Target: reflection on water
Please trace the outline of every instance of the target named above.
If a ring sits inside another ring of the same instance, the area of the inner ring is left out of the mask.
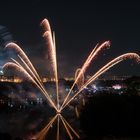
[[[1,83],[1,95],[5,96],[0,100],[4,101],[5,107],[4,105],[1,109],[0,116],[0,133],[6,133],[11,135],[11,137],[15,139],[17,137],[23,138],[26,140],[33,138],[40,139],[36,136],[38,136],[40,132],[44,129],[55,116],[56,112],[52,107],[51,108],[45,99],[35,87],[34,89],[34,85],[30,83],[23,83],[19,84],[9,83],[10,84]],[[44,138],[49,139],[56,139],[57,137],[58,131],[57,133],[58,125],[58,117],[59,119],[59,131],[60,135],[59,137],[61,140],[70,139],[70,137],[76,139],[79,135],[80,126],[79,121],[76,116],[75,109],[76,102],[75,101],[72,105],[65,109],[62,113],[63,116],[60,115],[56,117],[54,122],[50,125],[48,130],[49,132],[48,134],[46,129],[44,132],[46,132],[43,134]],[[60,86],[60,97],[61,95],[61,98],[68,88],[70,83],[62,83],[58,86]],[[54,85],[53,83],[49,83],[45,85],[49,90],[50,95],[53,91],[54,93]]]
[[[22,137],[26,139],[28,139],[34,137],[34,139],[36,135],[39,132],[48,125],[48,124],[54,117],[54,111],[46,108],[45,107],[31,107],[30,109],[26,109],[21,111],[5,111],[1,113],[0,118],[0,132],[3,133],[8,133],[13,137]],[[69,124],[73,126],[72,127],[77,129],[79,126],[79,121],[76,120],[74,115],[76,115],[69,110],[67,113],[69,114],[65,116],[65,117]],[[47,134],[46,138],[51,139],[56,139],[57,123],[57,119],[55,118],[56,119],[55,122],[50,125],[49,133]],[[61,139],[69,139],[69,138],[64,128],[62,120],[60,123],[60,133]],[[61,117],[60,115],[59,119]]]
[[[48,124],[37,134],[35,138],[39,140],[43,140],[44,138],[48,138],[48,136],[46,137],[47,134],[50,129],[52,129],[56,131],[52,131],[55,132],[51,135],[50,136],[51,140],[52,138],[54,139],[56,138],[56,140],[63,139],[65,138],[66,140],[66,136],[64,134],[63,136],[64,132],[65,131],[66,131],[70,139],[72,140],[75,137],[73,136],[74,134],[79,140],[80,138],[79,134],[73,129],[73,128],[65,118],[60,114],[56,114],[53,118],[51,118]],[[53,126],[56,122],[56,124],[55,127],[56,125],[55,129],[53,127]],[[66,129],[64,131],[63,127],[64,128]],[[56,136],[54,135],[56,132]],[[60,136],[61,133],[62,135]],[[56,137],[52,137],[53,136],[54,136]],[[62,129],[60,129],[61,127]],[[73,135],[71,134],[73,133]]]

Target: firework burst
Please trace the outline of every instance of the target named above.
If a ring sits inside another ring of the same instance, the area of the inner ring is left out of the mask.
[[[67,106],[71,103],[71,101],[81,93],[83,89],[91,83],[95,81],[99,76],[108,70],[115,65],[127,59],[134,59],[138,62],[140,62],[140,57],[138,54],[134,53],[127,53],[119,56],[115,58],[109,62],[100,69],[94,74],[86,81],[84,80],[84,76],[87,69],[95,58],[101,51],[110,47],[110,41],[106,41],[101,44],[101,45],[97,44],[93,50],[91,52],[84,63],[81,67],[82,68],[78,68],[75,74],[75,80],[67,95],[64,98],[62,103],[60,104],[58,85],[58,78],[57,63],[56,50],[55,37],[54,33],[52,34],[51,28],[49,23],[47,19],[45,19],[41,22],[41,26],[45,29],[43,36],[46,41],[50,58],[50,62],[52,67],[53,73],[53,77],[55,78],[56,88],[56,101],[52,100],[43,84],[43,83],[39,75],[27,56],[24,52],[18,45],[14,43],[10,43],[6,45],[5,49],[11,48],[15,50],[20,61],[20,62],[12,58],[11,57],[12,62],[7,62],[3,67],[3,69],[7,70],[8,69],[13,68],[18,72],[22,73],[30,80],[36,85],[46,98],[51,105],[56,111],[56,114],[49,122],[36,136],[37,139],[42,140],[48,132],[53,123],[57,121],[57,130],[56,139],[59,140],[60,136],[60,120],[63,125],[70,139],[72,140],[74,134],[79,140],[80,138],[79,134],[71,127],[71,126],[62,115],[62,112],[65,108]],[[78,87],[78,91],[72,96],[70,96],[72,91],[75,86],[76,84]],[[77,113],[77,108],[76,111]]]

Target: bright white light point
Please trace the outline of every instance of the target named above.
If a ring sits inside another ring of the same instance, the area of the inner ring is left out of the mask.
[[[3,75],[4,74],[2,69],[1,71],[0,69],[0,75]]]

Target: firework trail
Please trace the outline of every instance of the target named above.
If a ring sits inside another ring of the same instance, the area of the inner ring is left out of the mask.
[[[56,140],[59,140],[60,134],[60,118],[58,114],[57,121],[57,135]]]
[[[45,30],[45,34],[44,32],[43,36],[47,43],[49,55],[50,57],[51,64],[54,74],[56,85],[56,93],[57,99],[56,101],[57,107],[59,110],[59,102],[58,87],[58,77],[57,62],[56,53],[55,38],[55,34],[53,34],[53,38],[52,39],[52,34],[51,30],[50,25],[47,19],[45,19],[41,22],[41,26],[43,26]]]
[[[47,93],[45,89],[40,86],[36,81],[37,80],[33,80],[35,79],[23,68],[25,67],[21,67],[23,66],[19,64],[16,60],[12,58],[12,60],[16,63],[11,62],[7,62],[3,67],[3,69],[7,69],[7,68],[11,67],[18,71],[19,72],[24,74],[25,76],[26,77],[30,80],[38,87],[48,100],[51,105],[53,106],[56,111],[57,111],[57,109],[53,102]]]
[[[93,49],[88,57],[82,67],[79,73],[72,86],[69,92],[65,98],[63,103],[60,109],[61,110],[65,104],[69,97],[75,85],[79,79],[85,72],[88,67],[93,59],[97,56],[100,51],[106,48],[110,47],[110,41],[106,41],[100,45],[97,44],[94,49]]]
[[[7,49],[8,48],[15,49],[16,53],[17,51],[18,57],[19,55],[22,59],[23,57],[23,59],[27,64],[30,68],[35,74],[39,81],[41,82],[41,80],[38,74],[33,65],[27,56],[21,48],[16,44],[12,42],[10,43],[8,43],[5,48]]]
[[[80,114],[79,113],[77,105],[75,108],[75,113],[77,118],[79,118]]]
[[[81,88],[84,83],[84,74],[81,74],[81,75],[77,81],[76,84],[79,90]],[[78,68],[75,73],[75,81],[76,79],[79,74],[81,70],[82,69]]]
[[[32,81],[34,84],[35,82],[31,76],[30,76],[28,72],[27,74],[27,71],[19,66],[19,65],[12,62],[8,62],[5,64],[4,65],[2,68],[4,70],[11,68],[13,68],[20,73],[22,73],[27,79]]]
[[[56,45],[55,36],[55,32],[53,32],[53,41],[55,52],[55,77],[56,87],[57,101],[57,105],[58,111],[60,106],[59,101],[59,96],[58,91],[59,93],[58,89],[59,91],[58,86],[58,75],[57,62],[56,49]]]
[[[40,25],[41,26],[43,27],[45,31],[51,31],[51,28],[48,20],[46,18],[43,20],[42,21]]]
[[[30,80],[38,86],[38,84],[36,82],[26,70],[15,60],[14,59],[12,60],[16,63],[11,62],[7,62],[3,67],[4,70],[5,68],[5,70],[9,68],[9,67],[13,68],[18,72],[24,74],[24,76],[28,78],[28,80]]]
[[[20,66],[19,68],[23,70],[23,68],[25,72],[26,70],[26,74],[27,72],[29,77],[29,74],[31,78],[30,79],[32,78],[33,80],[32,81],[34,80],[34,82],[41,91],[42,91],[49,101],[49,104],[50,102],[52,106],[56,109],[56,107],[53,102],[49,95],[48,94],[45,88],[44,87],[44,86],[37,72],[27,56],[24,52],[17,44],[13,43],[8,43],[10,44],[7,44],[5,48],[10,48],[15,49],[18,55],[18,56],[23,63],[27,69],[27,70],[22,67],[16,60],[12,58],[13,61],[19,66]],[[35,78],[35,81],[34,79]]]
[[[60,117],[65,128],[67,133],[69,136],[70,140],[73,140],[73,137],[70,131],[62,117],[61,115]]]
[[[61,114],[56,114],[48,123],[35,137],[36,139],[40,140],[44,140],[44,139],[51,127],[57,119],[57,133],[56,140],[59,140],[60,136],[60,120],[62,122],[67,133],[70,139],[73,140],[73,137],[71,133],[72,131],[74,135],[75,133],[75,135],[79,140],[80,138],[80,136],[78,134],[66,120]]]
[[[75,97],[79,95],[79,94],[83,89],[97,78],[102,74],[108,70],[115,65],[119,63],[124,60],[129,59],[136,59],[136,60],[139,64],[140,60],[140,56],[138,54],[134,53],[128,53],[121,55],[111,61],[104,66],[92,76],[91,77],[81,88],[72,98],[71,97],[67,103],[66,101],[66,103],[60,111],[62,111]]]
[[[23,63],[30,74],[36,81],[43,90],[48,97],[49,100],[51,100],[51,99],[43,84],[42,81],[41,83],[39,79],[38,81],[38,79],[34,73],[23,59],[18,55],[19,58]],[[17,61],[11,58],[16,64],[17,62]]]
[[[64,121],[69,129],[73,132],[78,139],[80,139],[80,136],[79,135],[72,127],[60,113],[60,115],[61,119],[64,120]]]
[[[56,114],[49,122],[36,136],[37,140],[44,140],[44,138],[48,132],[51,126],[54,122],[58,116],[58,114]]]

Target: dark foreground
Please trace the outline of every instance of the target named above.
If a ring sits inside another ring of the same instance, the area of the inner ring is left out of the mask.
[[[80,120],[82,129],[85,133],[87,137],[86,136],[85,140],[97,139],[98,140],[102,139],[109,140],[119,139],[124,140],[124,139],[129,140],[136,140],[140,139],[140,96],[117,95],[110,95],[104,94],[99,96],[95,96],[89,100],[82,112]]]
[[[82,110],[79,122],[80,122],[80,130],[82,130],[83,134],[82,139],[85,140],[120,140],[136,140],[140,139],[140,132],[139,134],[140,126],[140,97],[138,96],[119,95],[99,94],[101,95],[96,95],[89,99],[89,100],[86,104],[86,105]],[[48,108],[38,107],[33,107],[33,106],[28,109],[20,111],[11,111],[9,110],[1,111],[0,118],[0,140],[23,140],[23,136],[24,138],[24,139],[28,140],[32,137],[29,137],[34,134],[41,129],[42,126],[47,123],[47,119],[51,117],[51,116],[55,112],[51,111],[47,112],[49,106],[45,106]],[[28,138],[27,135],[25,139],[25,137],[28,133]]]

